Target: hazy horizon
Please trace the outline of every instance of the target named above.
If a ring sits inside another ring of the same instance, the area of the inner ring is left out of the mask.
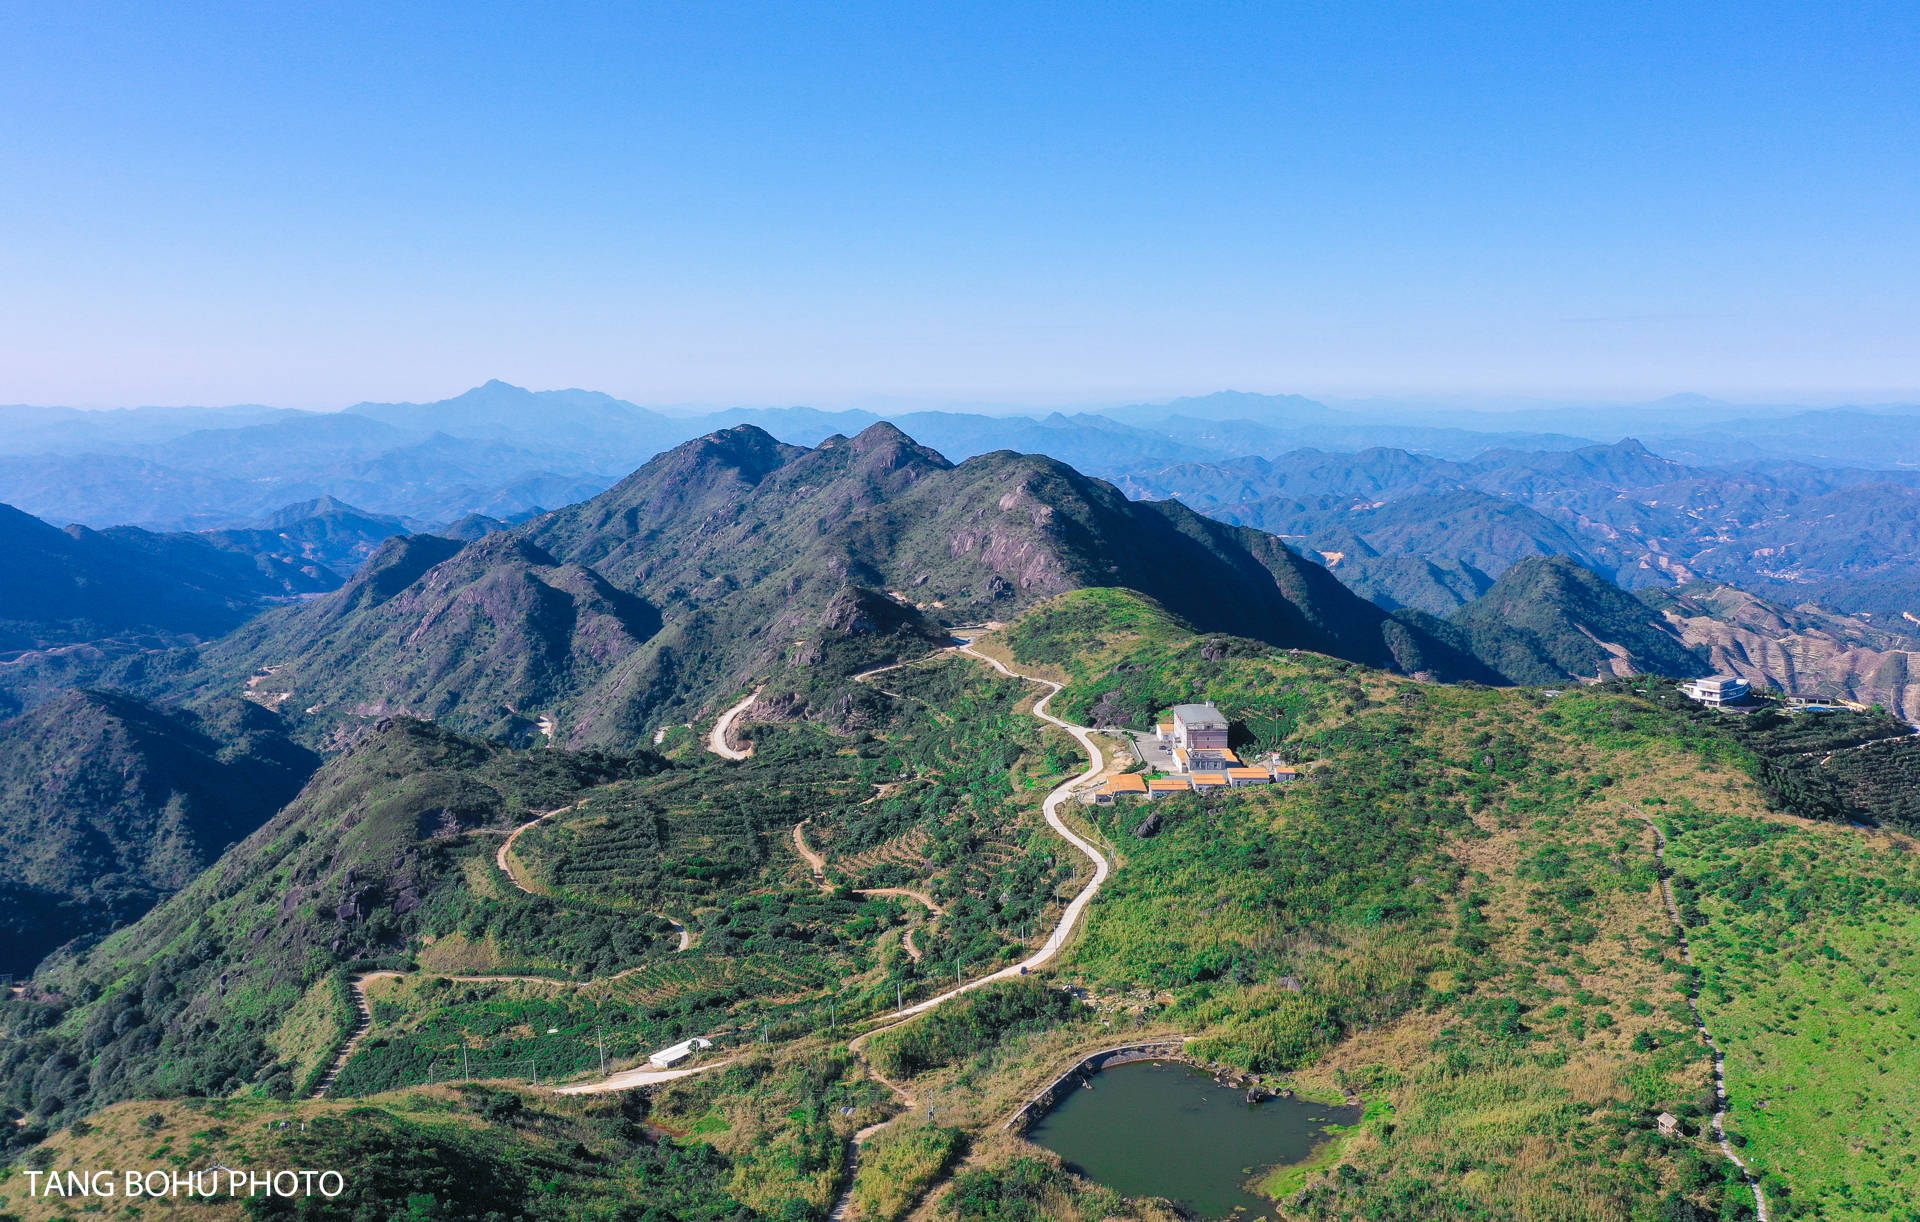
[[[1920,85],[1908,6],[1744,6],[1737,19],[1644,5],[1455,10],[1160,5],[1045,11],[1012,5],[498,11],[446,4],[327,12],[218,3],[188,11],[137,6],[16,6],[0,19],[0,274],[0,402],[95,405],[265,403],[305,408],[442,398],[482,371],[525,386],[591,386],[636,403],[854,403],[865,399],[1038,406],[1150,401],[1232,385],[1346,400],[1414,396],[1647,402],[1678,391],[1765,402],[1920,399],[1920,244],[1912,240]]]
[[[671,416],[695,416],[717,412],[808,409],[826,412],[864,411],[879,415],[934,411],[1008,416],[1091,413],[1227,394],[1310,400],[1342,413],[1404,415],[1480,413],[1502,415],[1534,412],[1603,413],[1612,410],[1672,410],[1678,421],[1690,406],[1729,408],[1763,412],[1854,408],[1867,411],[1898,411],[1920,407],[1920,391],[1866,397],[1838,393],[1740,397],[1681,390],[1650,398],[1587,396],[1484,396],[1445,392],[1353,396],[1294,390],[1251,390],[1241,387],[1194,389],[1134,398],[1010,399],[995,401],[876,394],[835,400],[693,401],[648,401],[591,385],[532,386],[503,378],[481,378],[443,393],[422,398],[372,397],[345,402],[295,403],[257,400],[225,402],[5,402],[0,406],[107,412],[117,411],[270,409],[328,413],[346,411],[365,404],[436,403],[451,400],[494,381],[536,393],[576,391],[605,394],[638,408]]]

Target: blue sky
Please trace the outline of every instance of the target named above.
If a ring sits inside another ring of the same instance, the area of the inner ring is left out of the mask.
[[[341,404],[365,398],[437,398],[493,376],[536,387],[582,385],[651,403],[1101,402],[1233,388],[1340,396],[1419,393],[1649,398],[1685,389],[1748,399],[1882,400],[1920,395],[1920,10],[1909,4],[1298,4],[342,5],[67,3],[0,8],[0,402]]]

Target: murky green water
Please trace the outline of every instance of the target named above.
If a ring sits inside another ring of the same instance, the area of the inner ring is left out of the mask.
[[[1271,1099],[1256,1105],[1246,1104],[1243,1092],[1220,1086],[1198,1069],[1176,1062],[1148,1061],[1115,1066],[1092,1077],[1093,1090],[1076,1089],[1027,1133],[1031,1140],[1060,1154],[1075,1171],[1131,1197],[1161,1196],[1201,1218],[1251,1220],[1271,1213],[1271,1202],[1250,1190],[1248,1184],[1262,1169],[1304,1161],[1324,1137],[1328,1124],[1354,1124],[1362,1110],[1356,1107],[1332,1107],[1291,1099]]]

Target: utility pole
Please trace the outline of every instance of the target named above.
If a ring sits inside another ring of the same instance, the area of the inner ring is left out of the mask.
[[[607,1072],[607,1065],[603,1034],[599,1023],[596,1022],[596,1038],[599,1049],[600,1062],[602,1075],[605,1076]]]

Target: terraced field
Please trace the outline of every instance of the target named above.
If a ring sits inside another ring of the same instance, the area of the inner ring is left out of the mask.
[[[694,1034],[777,1040],[930,996],[945,983],[998,970],[1044,932],[1041,923],[1071,871],[1048,858],[1023,860],[1021,781],[1031,777],[1032,734],[1009,711],[1023,692],[968,661],[915,672],[900,733],[848,752],[812,728],[757,727],[754,755],[694,770],[609,783],[520,826],[505,842],[461,849],[462,876],[499,903],[549,908],[554,919],[607,921],[631,912],[659,931],[653,958],[600,974],[571,973],[559,962],[522,978],[513,967],[494,972],[383,971],[365,982],[372,1027],[347,1048],[330,1093],[353,1096],[443,1076],[455,1056],[513,1077],[546,1080],[631,1063],[658,1046]],[[832,870],[881,884],[855,892],[816,882],[778,822],[799,811],[820,819],[836,841],[867,834],[886,820],[915,820]],[[987,721],[975,751],[927,740],[936,707]],[[498,962],[499,944],[455,932],[436,941],[431,956],[443,962]],[[660,911],[685,912],[687,953],[671,953]],[[937,778],[910,785],[878,778],[904,775]],[[810,882],[794,887],[794,865]]]

